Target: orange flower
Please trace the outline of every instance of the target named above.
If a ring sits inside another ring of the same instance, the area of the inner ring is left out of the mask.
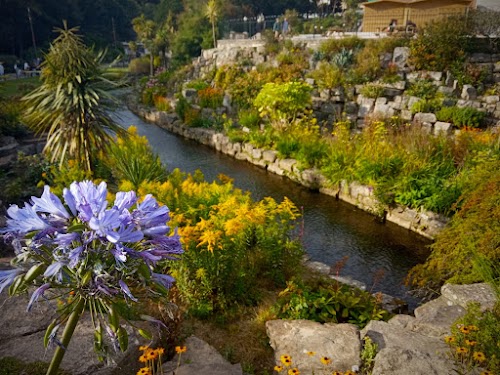
[[[334,375],[343,375],[343,373],[339,371],[335,371],[331,374]]]
[[[144,354],[139,357],[139,362],[146,363],[148,360],[147,356],[145,355],[147,354]]]
[[[151,372],[149,368],[147,367],[145,367],[138,370],[137,375],[151,375]]]
[[[460,329],[461,332],[465,334],[471,333],[470,332],[470,328],[468,327],[462,326]]]
[[[187,351],[187,347],[185,346],[176,346],[175,349],[176,353],[180,354],[185,352]]]
[[[313,356],[317,353],[313,351],[312,351],[308,351],[305,353],[309,356]]]
[[[160,355],[164,354],[164,348],[160,348],[162,347],[156,349],[157,356],[158,355]]]
[[[287,367],[288,367],[292,364],[292,360],[290,356],[288,355],[281,355],[280,357],[280,361]]]
[[[274,371],[278,372],[278,373],[282,371],[283,371],[284,367],[283,369],[283,366],[276,365],[274,368]]]
[[[465,342],[468,346],[475,346],[477,343],[478,342],[474,340],[470,340],[466,339]]]
[[[292,368],[294,369],[289,369],[288,371],[288,375],[299,375],[300,373],[300,371],[296,368]]]
[[[353,371],[349,370],[345,372],[344,375],[356,375]]]
[[[140,345],[139,350],[144,351],[150,348],[148,347],[150,346],[141,346]]]
[[[446,343],[451,343],[455,342],[455,337],[453,336],[446,336],[444,339]]]

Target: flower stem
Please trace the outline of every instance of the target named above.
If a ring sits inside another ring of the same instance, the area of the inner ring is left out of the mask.
[[[70,341],[79,320],[84,310],[85,304],[85,299],[81,298],[80,300],[70,315],[64,329],[62,339],[62,346],[57,346],[51,362],[46,374],[47,375],[56,375],[65,353],[65,349],[63,348],[68,348]]]

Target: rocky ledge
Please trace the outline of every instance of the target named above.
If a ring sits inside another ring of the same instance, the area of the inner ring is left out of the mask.
[[[352,324],[324,324],[303,320],[271,320],[266,323],[267,332],[278,364],[282,354],[290,355],[302,373],[322,374],[325,368],[319,361],[318,356],[326,356],[332,359],[329,369],[344,371],[360,366],[363,338],[369,336],[378,346],[378,352],[375,358],[373,375],[398,375],[405,374],[420,375],[437,374],[441,375],[454,374],[454,365],[448,354],[448,348],[442,338],[450,332],[450,327],[457,318],[464,314],[468,303],[477,301],[483,309],[493,308],[495,296],[491,287],[486,284],[467,285],[446,285],[442,288],[440,297],[417,308],[414,316],[398,314],[387,322],[371,321],[362,331]],[[45,303],[39,303],[30,313],[26,312],[27,296],[7,298],[4,293],[0,295],[0,357],[15,357],[27,362],[38,361],[50,361],[52,350],[45,351],[42,344],[44,332],[51,320],[54,308]],[[61,366],[75,375],[134,375],[138,368],[139,338],[131,333],[129,348],[127,352],[115,356],[112,364],[105,365],[97,361],[93,348],[93,329],[89,318],[79,324]],[[228,363],[213,347],[195,337],[189,337],[185,344],[189,349],[182,357],[181,366],[177,369],[178,357],[164,364],[165,374],[188,375],[208,374],[219,375],[243,375],[241,365]],[[306,351],[316,351],[316,359],[309,356]]]

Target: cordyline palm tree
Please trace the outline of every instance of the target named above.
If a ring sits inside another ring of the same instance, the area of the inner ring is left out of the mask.
[[[107,113],[103,100],[112,98],[105,90],[106,83],[111,83],[104,78],[99,66],[103,57],[103,53],[96,55],[83,42],[81,36],[77,35],[77,28],[68,29],[65,22],[63,29],[55,29],[60,34],[52,43],[43,63],[41,73],[41,86],[22,98],[28,104],[25,119],[32,129],[39,134],[47,134],[47,142],[43,151],[50,156],[51,161],[59,161],[60,165],[69,160],[75,160],[82,169],[92,171],[94,162],[98,152],[104,150],[113,138],[113,133],[121,132],[121,128],[115,124]]]
[[[217,1],[218,0],[208,0],[208,2],[206,6],[206,10],[205,14],[207,18],[208,18],[212,25],[212,32],[213,36],[214,48],[217,48],[216,32],[215,25],[219,15],[219,7]]]

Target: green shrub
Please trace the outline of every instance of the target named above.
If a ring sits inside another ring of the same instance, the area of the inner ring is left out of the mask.
[[[158,156],[153,153],[145,137],[139,136],[136,128],[132,126],[128,130],[127,136],[119,136],[116,143],[111,146],[109,151],[109,155],[106,160],[106,164],[117,181],[125,180],[132,184],[133,189],[137,190],[141,183],[145,181],[153,182],[158,181],[163,182],[168,175],[165,167]]]
[[[177,97],[177,101],[175,109],[176,113],[183,122],[187,121],[186,120],[186,115],[187,111],[192,107],[185,97],[178,93]]]
[[[430,80],[423,79],[419,79],[411,83],[405,93],[407,95],[415,96],[427,100],[434,99],[437,93],[438,87]]]
[[[155,195],[159,201],[168,203],[173,213],[172,225],[178,228],[185,251],[182,262],[172,262],[171,266],[181,300],[188,304],[189,311],[199,316],[205,316],[228,314],[238,305],[254,305],[260,297],[259,292],[260,288],[274,286],[282,287],[300,265],[303,252],[299,241],[291,236],[291,231],[295,225],[294,221],[299,215],[297,208],[286,198],[280,203],[269,197],[256,203],[252,201],[250,195],[234,188],[226,177],[221,177],[221,181],[210,183],[203,181],[202,175],[184,177],[179,171],[174,171],[166,184],[152,183],[144,184],[141,188]]]
[[[342,50],[353,51],[360,49],[365,45],[365,41],[357,37],[353,36],[353,37],[344,38],[340,39],[328,39],[322,42],[319,48],[319,52],[326,58],[329,60],[335,55],[342,52]]]
[[[360,92],[364,97],[371,98],[375,99],[382,96],[384,92],[384,88],[382,85],[374,83],[370,83],[372,84],[367,84],[362,87],[360,91]]]
[[[438,98],[434,98],[436,99],[423,99],[416,102],[412,105],[410,109],[412,113],[435,113],[439,111],[441,109],[442,105],[442,99]]]
[[[292,157],[300,150],[301,146],[301,142],[297,138],[289,136],[279,138],[276,144],[276,149],[278,152],[278,156],[283,159]]]
[[[0,135],[6,136],[21,137],[28,135],[28,130],[21,122],[21,116],[23,111],[23,107],[22,103],[18,100],[13,100],[5,99],[0,101]]]
[[[258,110],[261,117],[268,117],[272,122],[277,123],[295,119],[299,114],[304,112],[311,104],[311,95],[310,97],[311,88],[308,84],[301,82],[293,82],[283,83],[285,84],[266,83],[255,99],[253,104]]]
[[[238,111],[238,121],[241,126],[246,127],[250,129],[254,128],[258,126],[260,121],[260,117],[258,111],[257,111],[253,109],[247,109],[243,110]]]
[[[128,69],[130,74],[141,74],[141,75],[150,73],[150,62],[149,57],[144,56],[144,57],[137,58],[133,59],[130,61]]]
[[[343,74],[341,70],[337,67],[331,64],[325,62],[321,62],[316,69],[308,75],[315,80],[317,84],[320,89],[325,89],[330,90],[338,87],[343,86],[344,82]]]
[[[476,160],[477,166],[464,172],[463,193],[457,206],[459,210],[452,218],[449,224],[439,233],[431,247],[432,253],[426,262],[413,268],[408,276],[408,282],[416,287],[434,290],[438,290],[443,283],[470,283],[486,281],[484,275],[475,268],[473,260],[478,256],[483,257],[494,264],[500,264],[500,249],[498,245],[500,240],[500,212],[498,202],[500,198],[500,170],[498,166],[500,159],[498,151],[493,155],[490,150],[489,156],[482,151],[478,150],[475,157],[469,154],[468,160]],[[491,142],[495,142],[495,138],[491,138]]]
[[[287,288],[280,293],[280,297],[277,303],[278,317],[282,319],[303,319],[316,321],[322,323],[350,323],[362,328],[371,320],[388,320],[389,314],[379,306],[376,298],[367,292],[356,289],[346,285],[329,281],[318,280],[317,285],[308,285],[291,281],[287,283]]]
[[[466,127],[474,128],[481,127],[483,123],[486,116],[486,113],[474,108],[468,107],[455,107],[445,107],[436,112],[436,116],[439,121],[451,122],[457,127],[461,128]]]

